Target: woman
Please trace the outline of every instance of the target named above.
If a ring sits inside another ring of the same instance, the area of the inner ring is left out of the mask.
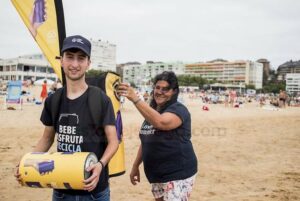
[[[126,97],[135,104],[136,107],[145,119],[140,130],[139,134],[141,141],[137,155],[130,174],[131,184],[136,185],[140,180],[139,165],[143,162],[146,176],[148,180],[152,185],[152,192],[156,201],[177,200],[188,200],[195,180],[195,176],[197,172],[197,159],[190,140],[191,136],[191,121],[190,114],[186,107],[177,101],[179,90],[177,78],[173,72],[164,72],[155,77],[151,102],[150,106],[139,98],[132,87],[122,82],[119,87],[119,94]]]
[[[47,84],[47,80],[44,80],[42,86],[42,90],[40,95],[41,99],[41,102],[44,103],[44,100],[48,97]]]

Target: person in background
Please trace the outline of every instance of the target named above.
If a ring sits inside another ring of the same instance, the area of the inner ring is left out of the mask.
[[[49,95],[54,94],[57,89],[57,82],[55,82],[57,81],[53,82],[53,84],[52,84],[48,93],[48,96],[51,96]]]
[[[63,87],[61,82],[62,81],[58,80],[57,81],[56,89],[58,89]]]
[[[44,80],[42,86],[42,90],[40,96],[42,104],[43,103],[44,103],[45,100],[48,96],[47,84],[47,80]]]
[[[148,102],[149,96],[150,96],[148,92],[149,91],[145,91],[144,95],[143,93],[143,98],[145,102]]]

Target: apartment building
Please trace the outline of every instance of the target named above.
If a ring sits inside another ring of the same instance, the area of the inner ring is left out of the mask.
[[[161,73],[165,71],[172,71],[177,75],[185,74],[184,73],[184,63],[180,62],[157,62],[149,61],[145,63],[147,64],[142,64],[135,62],[125,64],[122,68],[123,68],[123,80],[124,82],[133,83],[137,85],[146,85],[150,84],[152,77],[153,79],[156,75]]]
[[[295,61],[289,60],[291,61],[288,61],[281,65],[277,68],[277,79],[280,80],[284,80],[286,79],[286,75],[289,73],[300,73],[300,59],[299,61]]]
[[[33,80],[45,79],[57,80],[57,77],[49,63],[45,57],[41,54],[31,54],[33,55],[28,55],[20,56],[16,58],[0,60],[0,79],[5,80],[22,80],[22,81],[30,79]]]
[[[92,69],[104,71],[111,71],[116,72],[116,45],[111,43],[107,41],[95,40],[91,39],[92,48],[91,51],[91,62],[90,69]]]
[[[286,91],[291,94],[294,93],[300,93],[300,73],[287,73],[286,76]]]
[[[258,62],[246,61],[234,61],[216,60],[210,62],[189,64],[185,65],[184,74],[196,76],[200,76],[209,80],[214,80],[222,84],[226,85],[230,84],[232,86],[236,86],[238,87],[248,85],[254,85],[256,89],[262,89],[263,71],[263,64]]]

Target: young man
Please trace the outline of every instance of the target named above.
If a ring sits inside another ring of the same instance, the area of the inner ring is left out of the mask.
[[[116,133],[114,112],[110,99],[99,89],[102,99],[101,119],[99,119],[101,126],[97,128],[94,124],[88,105],[88,91],[92,89],[85,83],[85,72],[88,70],[90,63],[91,43],[85,38],[78,35],[68,37],[64,40],[61,52],[61,62],[66,78],[66,85],[63,89],[58,114],[54,122],[51,114],[51,102],[55,94],[48,97],[41,116],[41,120],[45,127],[43,135],[34,150],[34,152],[47,152],[54,142],[55,134],[57,134],[57,152],[94,152],[100,161],[87,169],[92,173],[90,177],[84,181],[84,190],[61,190],[55,189],[53,192],[53,201],[66,200],[93,200],[106,201],[110,200],[109,186],[108,181],[108,169],[107,164],[117,150],[118,146],[118,141]],[[66,132],[71,129],[73,132]]]

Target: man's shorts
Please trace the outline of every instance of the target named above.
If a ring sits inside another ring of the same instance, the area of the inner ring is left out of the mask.
[[[178,180],[162,183],[152,183],[152,192],[155,198],[159,198],[163,197],[163,201],[187,201],[190,195],[195,181],[196,175],[193,175],[193,176],[183,180]]]

